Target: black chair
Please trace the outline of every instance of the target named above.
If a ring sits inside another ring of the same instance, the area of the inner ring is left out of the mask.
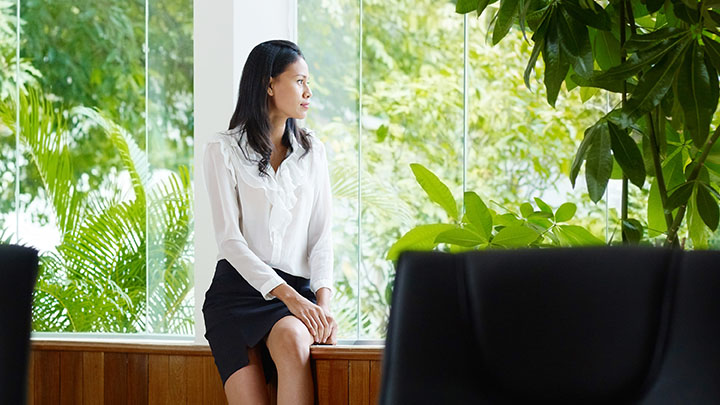
[[[406,252],[399,258],[383,363],[380,404],[517,404],[536,403],[575,404],[720,404],[720,252],[687,252],[647,248],[593,248],[474,252],[454,255],[435,252]]]
[[[32,248],[12,245],[0,245],[0,404],[24,404],[26,399],[27,378],[30,340],[32,295],[38,271],[38,251]]]

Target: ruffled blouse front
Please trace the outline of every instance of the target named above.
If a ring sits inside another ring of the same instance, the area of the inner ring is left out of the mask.
[[[291,148],[276,172],[271,166],[266,169],[268,176],[260,176],[258,165],[261,156],[249,146],[243,132],[235,131],[228,134],[216,134],[206,143],[203,164],[205,181],[210,201],[219,259],[225,259],[256,289],[267,299],[275,298],[270,291],[285,281],[271,268],[277,268],[291,274],[309,279],[312,292],[324,287],[331,288],[333,259],[331,229],[331,193],[324,145],[311,133],[312,148],[304,157],[305,150],[294,137],[290,137]]]

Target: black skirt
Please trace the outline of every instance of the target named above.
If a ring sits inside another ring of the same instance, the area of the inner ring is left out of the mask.
[[[270,381],[276,374],[276,369],[263,340],[277,321],[291,313],[284,303],[278,299],[267,300],[241,276],[227,260],[223,259],[217,262],[216,269],[211,285],[205,296],[203,311],[206,328],[205,336],[208,341],[223,383],[236,371],[249,364],[248,349],[259,345],[266,380]],[[278,269],[274,269],[278,275],[303,296],[312,302],[317,303],[315,295],[310,288],[308,279],[292,275]]]

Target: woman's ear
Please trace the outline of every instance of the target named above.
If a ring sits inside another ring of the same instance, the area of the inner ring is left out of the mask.
[[[270,82],[267,89],[267,93],[269,96],[273,96],[273,91],[272,87],[273,83],[272,82],[272,78],[270,78]]]

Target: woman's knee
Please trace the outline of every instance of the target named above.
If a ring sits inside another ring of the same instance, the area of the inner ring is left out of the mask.
[[[277,322],[272,329],[268,338],[267,344],[274,361],[279,367],[283,365],[282,363],[306,363],[309,359],[310,346],[314,341],[307,328],[300,320],[293,316],[291,317],[286,317]]]

